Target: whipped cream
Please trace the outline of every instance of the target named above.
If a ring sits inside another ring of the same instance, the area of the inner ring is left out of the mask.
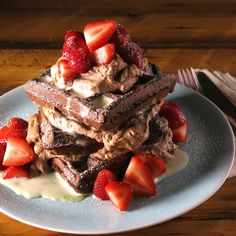
[[[53,79],[53,83],[59,88],[70,92],[74,96],[78,96],[84,98],[92,96],[96,94],[107,93],[116,91],[120,91],[124,93],[130,90],[137,81],[139,76],[143,74],[149,64],[146,58],[145,63],[144,70],[140,70],[135,64],[129,65],[117,54],[116,54],[113,60],[109,64],[100,66],[95,66],[86,73],[81,73],[74,79],[66,82],[60,77],[56,71],[58,67],[55,65],[51,67],[51,75]]]

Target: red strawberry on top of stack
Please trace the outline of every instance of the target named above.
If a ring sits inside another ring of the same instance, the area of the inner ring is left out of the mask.
[[[26,166],[28,164],[32,161],[34,157],[34,153],[32,148],[26,140],[26,136],[27,132],[28,122],[18,117],[14,117],[9,119],[7,125],[0,129],[0,170],[4,170],[3,175],[3,179],[7,179],[15,177],[28,177],[29,173]]]
[[[145,61],[141,48],[137,44],[133,43],[126,29],[120,24],[113,20],[106,20],[106,21],[90,23],[84,27],[84,32],[74,31],[68,31],[65,36],[65,40],[62,53],[62,58],[58,60],[57,65],[54,72],[58,79],[65,82],[74,79],[76,75],[87,72],[94,66],[108,65],[114,58],[116,52],[120,55],[124,61],[130,65],[135,64],[140,69],[144,69]]]

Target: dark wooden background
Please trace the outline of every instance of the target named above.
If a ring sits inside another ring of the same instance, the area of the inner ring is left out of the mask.
[[[136,0],[104,1],[75,1],[63,0],[33,1],[25,0],[17,1],[7,0],[1,1],[0,14],[1,15],[0,22],[1,31],[0,38],[0,48],[61,48],[65,31],[69,29],[82,29],[87,22],[112,18],[120,22],[125,25],[132,36],[133,40],[145,48],[232,48],[236,48],[236,27],[235,23],[236,7],[236,0],[216,0],[212,1],[206,0],[178,0],[174,1],[160,0],[150,0],[140,1]]]
[[[174,72],[181,68],[201,68],[216,69],[229,72],[236,76],[236,0],[230,0],[168,0],[160,0],[132,1],[128,0],[114,1],[74,1],[64,0],[31,1],[27,0],[15,1],[0,0],[0,95],[34,77],[56,61],[61,52],[65,31],[72,29],[82,30],[84,25],[88,22],[112,18],[125,25],[134,41],[145,49],[145,54],[149,60],[158,64],[163,71]],[[123,234],[124,235],[208,235],[212,236],[219,235],[236,235],[236,177],[226,181],[219,191],[202,205],[174,220],[149,228]],[[39,229],[18,222],[0,213],[0,236],[18,236],[25,235],[44,236],[67,235]]]

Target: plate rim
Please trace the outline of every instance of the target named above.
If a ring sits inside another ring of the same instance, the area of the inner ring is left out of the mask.
[[[0,206],[0,212],[6,215],[11,218],[28,225],[34,227],[51,231],[72,234],[83,234],[87,235],[89,234],[98,235],[105,234],[122,233],[142,229],[163,223],[175,218],[176,218],[192,210],[200,205],[206,201],[210,198],[219,190],[226,180],[232,168],[234,160],[235,147],[235,143],[234,139],[235,139],[233,130],[229,122],[224,114],[219,108],[219,107],[206,97],[199,93],[193,90],[178,83],[177,82],[178,86],[179,86],[185,89],[190,92],[195,94],[200,97],[216,109],[217,111],[221,116],[227,126],[228,130],[230,134],[230,137],[229,137],[233,144],[231,161],[230,165],[226,174],[217,187],[212,192],[195,204],[188,208],[178,213],[163,219],[157,222],[154,222],[149,224],[141,225],[137,227],[128,227],[130,228],[112,230],[103,232],[104,231],[93,232],[95,231],[81,231],[57,229],[54,227],[50,227],[42,225],[39,223],[32,223],[19,217],[12,214],[5,210]],[[24,84],[23,84],[7,92],[0,96],[0,100],[5,99],[9,96],[11,96],[11,93],[17,92],[21,92],[24,86]]]

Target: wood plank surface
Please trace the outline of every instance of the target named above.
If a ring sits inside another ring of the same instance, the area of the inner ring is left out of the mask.
[[[213,69],[229,72],[236,77],[236,0],[147,0],[143,1],[131,0],[110,1],[84,0],[80,1],[72,0],[59,0],[41,1],[20,0],[22,1],[10,0],[6,1],[0,0],[0,95],[24,83],[29,79],[33,78],[55,62],[60,55],[65,31],[72,29],[82,30],[87,22],[111,18],[117,20],[126,26],[133,40],[145,49],[145,54],[149,60],[159,65],[162,71],[175,73],[178,69],[191,67]],[[217,192],[203,204],[177,218],[161,224],[136,231],[112,235],[119,236],[148,235],[152,236],[161,235],[177,235],[236,236],[236,177],[227,180]],[[53,232],[29,226],[12,219],[6,215],[0,214],[0,236],[20,236],[24,235],[43,236],[64,236],[69,234]]]
[[[152,0],[142,1],[100,1],[99,5],[96,0],[90,1],[61,1],[57,0],[49,1],[34,1],[25,0],[21,1],[13,1],[13,5],[8,1],[2,1],[0,12],[0,27],[2,32],[0,35],[0,48],[61,48],[64,33],[70,29],[75,29],[82,30],[84,26],[87,22],[112,18],[120,22],[125,25],[132,36],[133,40],[145,48],[218,48],[236,48],[236,1],[232,0],[228,0],[222,1],[218,0],[212,1],[198,0],[190,1],[186,0],[174,1],[167,1],[163,0],[159,1]]]

